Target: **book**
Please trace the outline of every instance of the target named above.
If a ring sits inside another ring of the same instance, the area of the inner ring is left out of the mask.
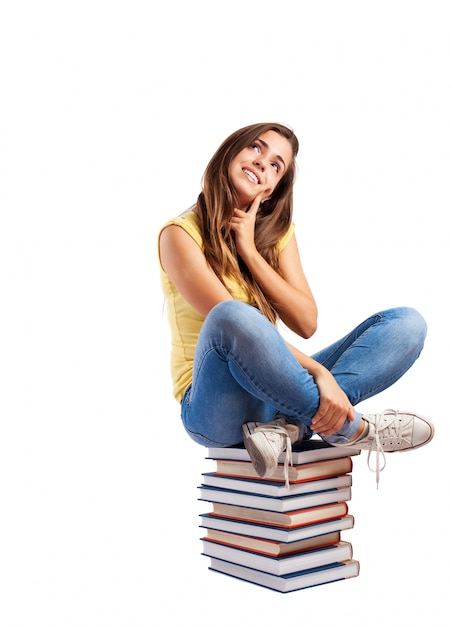
[[[330,520],[323,521],[293,528],[283,528],[269,525],[230,519],[212,515],[211,513],[205,513],[200,515],[202,529],[211,529],[250,536],[264,539],[282,542],[292,542],[331,532],[348,530],[353,528],[355,523],[354,516],[348,514],[344,516]]]
[[[203,555],[216,558],[269,573],[275,574],[279,576],[336,562],[341,562],[352,558],[352,544],[342,541],[332,545],[294,554],[276,557],[263,555],[233,547],[220,544],[203,538]]]
[[[343,540],[342,532],[354,527],[354,517],[349,515],[348,506],[351,497],[353,458],[361,451],[351,447],[344,448],[331,446],[317,437],[294,445],[291,464],[285,469],[285,452],[280,456],[276,470],[271,477],[262,478],[256,472],[247,451],[243,445],[226,448],[210,447],[206,458],[215,462],[216,469],[202,474],[202,481],[198,488],[200,501],[208,502],[212,510],[201,515],[203,555],[210,559],[210,569],[281,592],[286,592],[356,576],[359,572],[359,562],[353,559],[352,543]]]
[[[322,547],[338,543],[341,539],[340,531],[331,532],[291,542],[274,541],[228,532],[210,529],[207,529],[206,539],[234,547],[243,549],[270,556],[279,556],[291,554],[315,548]]]
[[[345,457],[335,459],[325,460],[297,465],[288,466],[288,481],[294,483],[335,476],[350,473],[352,470],[352,457]],[[216,474],[230,476],[243,477],[252,478],[256,480],[262,480],[254,468],[250,461],[238,461],[219,459],[216,462]],[[278,464],[273,475],[264,480],[277,481],[285,480],[284,468],[284,464]]]
[[[336,447],[329,444],[321,439],[312,438],[298,442],[292,446],[292,460],[293,464],[301,464],[321,460],[325,460],[353,456],[359,455],[361,451],[354,447]],[[206,458],[215,460],[217,459],[250,461],[250,457],[244,445],[229,447],[209,447]],[[280,456],[280,461],[284,462],[286,453],[284,451]]]
[[[359,563],[356,559],[309,569],[281,576],[279,576],[234,563],[229,562],[216,558],[210,558],[210,569],[233,577],[283,593],[291,592],[307,588],[355,577],[359,576]]]
[[[275,497],[216,488],[204,485],[198,487],[200,494],[199,500],[204,501],[230,504],[273,511],[285,512],[308,508],[324,504],[347,501],[351,500],[351,488],[347,487],[296,495],[290,495],[282,497]]]
[[[328,478],[308,481],[292,484],[287,488],[284,481],[269,481],[265,479],[255,480],[247,478],[242,478],[219,475],[212,472],[202,474],[203,485],[236,491],[247,492],[275,497],[283,497],[289,495],[297,495],[307,493],[314,491],[323,491],[331,489],[338,489],[352,486],[352,474],[345,474]]]
[[[339,502],[291,511],[281,512],[270,511],[235,505],[212,502],[213,510],[211,514],[234,519],[238,519],[249,522],[255,522],[289,528],[317,522],[344,516],[348,513],[348,507],[346,502]]]

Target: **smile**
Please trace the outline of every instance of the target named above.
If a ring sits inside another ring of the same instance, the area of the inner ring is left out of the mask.
[[[260,181],[256,174],[252,171],[246,168],[243,168],[242,170],[245,175],[247,176],[250,181],[256,184],[260,183]]]

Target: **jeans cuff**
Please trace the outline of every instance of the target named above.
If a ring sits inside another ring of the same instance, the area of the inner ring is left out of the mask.
[[[332,435],[322,438],[327,442],[333,444],[343,444],[348,443],[351,438],[355,435],[361,424],[362,414],[355,412],[354,415],[354,421],[346,420],[344,424],[341,429]]]

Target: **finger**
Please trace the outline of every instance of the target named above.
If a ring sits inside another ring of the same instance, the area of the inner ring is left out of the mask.
[[[345,420],[343,419],[339,419],[331,421],[327,424],[320,427],[316,429],[316,432],[321,435],[324,436],[332,434],[338,431],[342,427]]]
[[[324,418],[320,420],[319,420],[314,423],[312,423],[311,427],[314,432],[321,433],[325,430],[330,427],[330,424],[334,421],[329,418]]]
[[[327,413],[322,413],[321,415],[321,410],[314,416],[311,427],[313,431],[323,434],[324,431],[329,430],[335,427],[333,426],[339,422],[344,422],[346,415],[342,413],[342,411],[337,410],[329,409]]]
[[[327,425],[334,417],[334,412],[332,408],[327,409],[320,405],[319,409],[312,419],[312,426],[321,428]]]
[[[235,225],[239,225],[242,221],[246,214],[245,212],[239,209],[235,208],[233,212],[233,214],[229,222],[231,226]]]
[[[259,193],[254,199],[247,212],[248,215],[256,216],[257,213],[262,201],[263,193]]]
[[[322,436],[327,436],[335,433],[341,429],[347,419],[349,421],[354,421],[354,409],[352,405],[346,414],[337,415],[330,419],[323,419],[317,422],[315,426],[311,426],[312,430]]]

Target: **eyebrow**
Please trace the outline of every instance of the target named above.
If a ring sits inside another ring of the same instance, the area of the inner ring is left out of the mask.
[[[281,162],[284,168],[286,169],[286,165],[282,156],[278,155],[276,155],[275,158],[276,159]],[[270,149],[269,145],[263,140],[259,138],[256,140],[261,143],[265,148]]]

